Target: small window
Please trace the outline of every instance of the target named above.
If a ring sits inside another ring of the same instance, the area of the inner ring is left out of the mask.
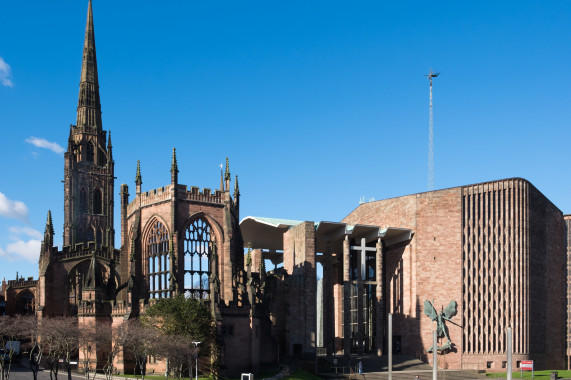
[[[86,158],[87,162],[94,162],[94,147],[92,143],[88,142],[86,145],[86,152],[87,150]]]
[[[492,368],[493,362],[491,361],[487,361],[486,364],[486,368],[488,368],[488,369]]]

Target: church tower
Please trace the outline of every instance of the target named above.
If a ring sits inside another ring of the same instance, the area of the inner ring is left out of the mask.
[[[92,5],[90,0],[88,7],[78,104],[76,125],[70,125],[68,145],[65,155],[64,192],[64,246],[75,246],[75,244],[93,241],[98,245],[114,246],[113,207],[114,165],[112,154],[111,135],[102,129],[101,110],[99,91]]]

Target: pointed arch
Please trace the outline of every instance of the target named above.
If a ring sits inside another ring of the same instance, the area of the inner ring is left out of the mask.
[[[182,233],[182,239],[184,259],[184,290],[186,295],[194,298],[203,299],[208,299],[210,296],[210,277],[215,268],[211,267],[212,260],[213,246],[217,240],[217,235],[220,236],[220,230],[213,226],[214,223],[203,213],[198,213],[189,218]]]
[[[17,313],[25,315],[33,314],[35,311],[35,296],[33,292],[28,289],[25,289],[17,294],[17,298],[18,308]]]
[[[153,216],[147,223],[144,229],[143,238],[143,250],[144,264],[150,298],[167,298],[171,296],[169,280],[171,266],[169,254],[170,238],[170,233],[165,222],[159,216]]]

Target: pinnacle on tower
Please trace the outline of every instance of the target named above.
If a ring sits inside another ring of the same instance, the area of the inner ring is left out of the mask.
[[[109,133],[108,136],[108,142],[107,146],[108,148],[112,148],[111,137],[111,131],[107,132]]]
[[[137,166],[135,182],[137,186],[140,186],[142,183],[142,179],[140,169],[140,160],[137,161]]]
[[[88,289],[103,288],[103,281],[101,272],[96,258],[95,253],[93,253],[91,259],[88,271],[86,278],[85,276],[84,288]]]
[[[98,132],[102,130],[101,111],[99,92],[97,67],[92,7],[91,0],[89,0],[83,52],[83,56],[79,96],[77,111],[77,127],[95,128]]]
[[[42,242],[41,255],[43,255],[45,250],[51,248],[53,245],[53,238],[54,232],[52,218],[51,214],[51,210],[48,210],[47,219],[44,234],[44,238]]]
[[[226,167],[224,176],[225,184],[225,190],[228,191],[229,191],[230,187],[230,183],[231,177],[229,167],[229,160],[227,156],[226,159]]]
[[[176,150],[173,146],[172,160],[171,167],[171,173],[177,173],[179,172],[177,163],[176,154]]]
[[[234,197],[235,199],[240,196],[238,181],[238,177],[236,174],[235,178],[235,182]]]
[[[228,157],[226,157],[226,158],[226,163],[225,176],[225,180],[229,181],[230,179],[229,161]]]
[[[44,236],[46,236],[48,233],[53,236],[54,232],[52,218],[51,214],[51,210],[48,210],[47,218]]]

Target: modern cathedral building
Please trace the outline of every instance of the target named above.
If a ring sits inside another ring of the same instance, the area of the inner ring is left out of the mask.
[[[443,368],[500,370],[506,367],[506,328],[513,328],[513,368],[522,360],[535,359],[537,368],[563,368],[565,361],[566,336],[568,228],[562,212],[525,179],[515,178],[428,192],[361,204],[340,222],[314,222],[255,217],[240,218],[240,194],[237,177],[232,185],[228,161],[218,190],[190,188],[178,182],[178,163],[173,149],[170,184],[143,192],[141,168],[137,165],[134,196],[125,184],[119,188],[121,247],[115,247],[114,201],[115,193],[111,135],[102,128],[92,8],[89,1],[76,124],[70,127],[64,170],[64,241],[62,249],[53,246],[54,229],[49,212],[39,263],[39,279],[18,279],[1,284],[6,314],[35,312],[39,318],[60,315],[77,316],[79,322],[120,324],[139,316],[152,299],[184,294],[204,300],[209,306],[216,321],[218,343],[222,346],[222,365],[229,372],[256,370],[261,364],[274,362],[285,355],[312,358],[318,353],[387,355],[389,313],[392,317],[393,353],[428,358],[432,345],[432,332],[438,320],[446,322],[439,343],[439,366]],[[317,270],[323,271],[322,296],[317,295]],[[322,337],[322,349],[317,345],[317,336]],[[267,270],[267,259],[276,266]],[[121,370],[131,370],[127,361]]]

